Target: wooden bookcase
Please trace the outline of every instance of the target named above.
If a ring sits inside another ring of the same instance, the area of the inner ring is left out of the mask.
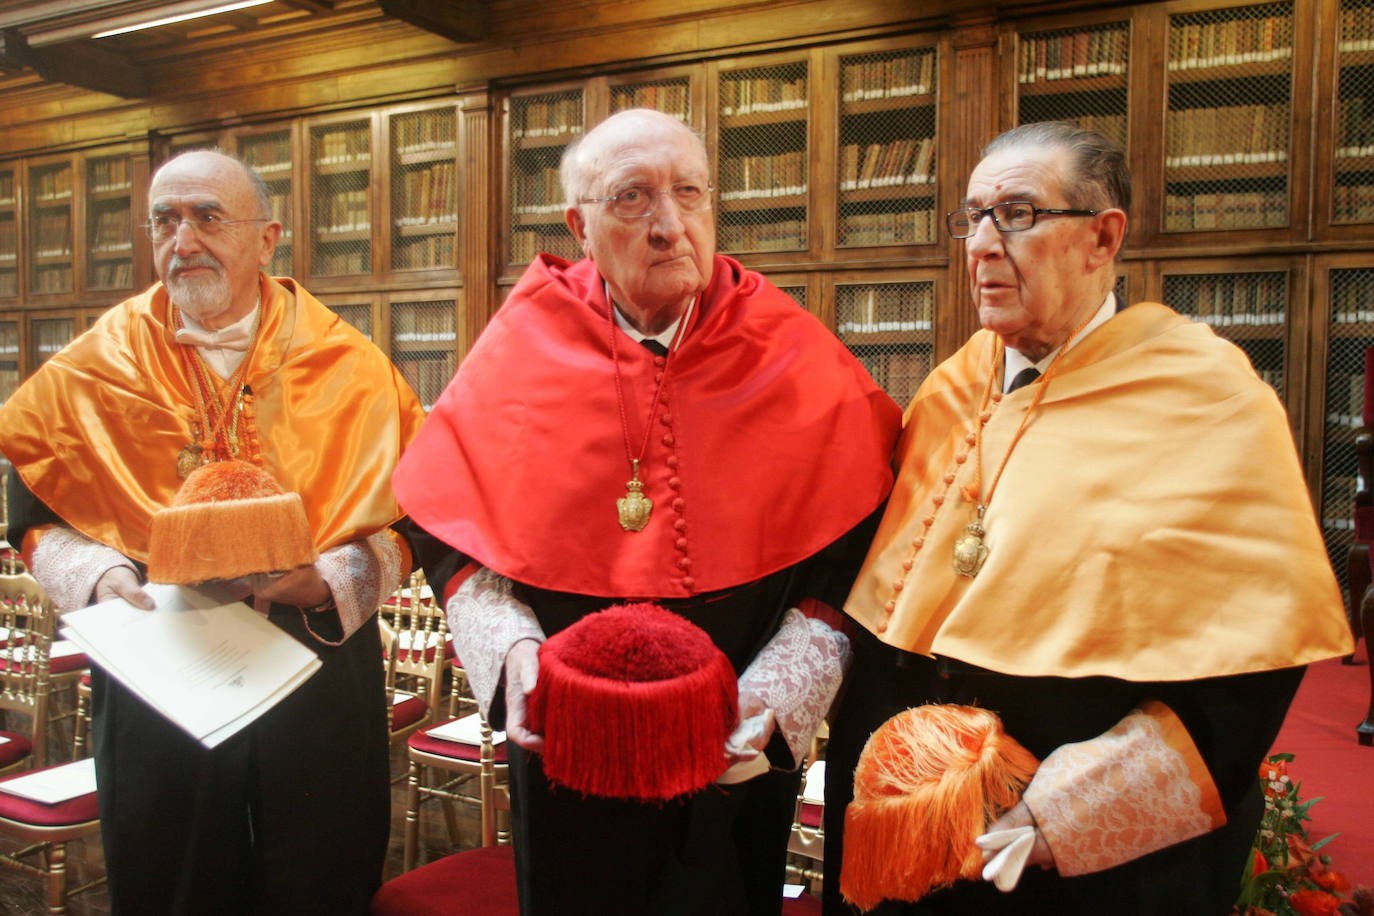
[[[271,217],[282,224],[282,232],[268,272],[276,276],[298,276],[295,255],[297,250],[295,228],[299,223],[300,202],[298,196],[299,131],[296,124],[287,123],[234,130],[224,144],[253,168],[266,184]]]
[[[20,295],[19,230],[21,221],[19,217],[17,168],[11,163],[0,165],[0,303],[18,302]]]

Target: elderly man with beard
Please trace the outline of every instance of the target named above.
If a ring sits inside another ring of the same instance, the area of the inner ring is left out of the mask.
[[[142,586],[151,514],[172,501],[185,474],[200,462],[234,460],[252,463],[301,496],[319,559],[315,564],[234,581],[234,586],[277,626],[315,651],[324,664],[310,679],[253,724],[211,750],[203,747],[96,668],[94,672],[94,732],[103,838],[113,912],[130,914],[363,913],[381,875],[389,827],[387,716],[375,608],[411,566],[409,545],[391,528],[401,516],[386,480],[423,416],[417,400],[380,351],[291,280],[263,275],[280,233],[260,179],[236,159],[214,152],[192,152],[174,159],[155,174],[149,193],[150,232],[160,284],[108,311],[92,329],[50,360],[0,410],[0,448],[13,464],[10,533],[60,610],[120,597],[147,609],[153,604]]]

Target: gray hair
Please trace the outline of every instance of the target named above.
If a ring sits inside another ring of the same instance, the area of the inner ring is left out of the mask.
[[[1070,207],[1085,209],[1119,208],[1129,215],[1131,203],[1131,176],[1125,153],[1118,144],[1097,131],[1080,128],[1070,123],[1055,121],[1044,121],[1021,125],[1006,131],[990,141],[981,153],[984,158],[996,152],[1017,147],[1047,147],[1063,149],[1070,155],[1070,173],[1066,175],[1061,190]]]
[[[565,149],[560,162],[560,181],[568,207],[576,207],[581,200],[590,196],[593,183],[602,170],[601,151],[594,146],[589,151],[585,142],[612,119],[648,115],[667,118],[693,136],[698,143],[703,161],[709,163],[704,136],[689,125],[653,109],[628,109],[612,115],[569,144]]]

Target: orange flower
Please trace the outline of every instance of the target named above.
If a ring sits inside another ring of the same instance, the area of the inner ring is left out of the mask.
[[[1339,872],[1324,870],[1311,876],[1312,880],[1325,890],[1338,894],[1347,893],[1351,888],[1350,882]]]
[[[1269,866],[1263,854],[1257,849],[1252,849],[1253,860],[1252,860],[1251,877],[1255,877],[1269,870]]]
[[[1324,868],[1317,854],[1313,852],[1303,837],[1297,834],[1290,834],[1286,837],[1289,856],[1290,868],[1302,868],[1313,864],[1319,869]]]
[[[1324,890],[1304,889],[1290,895],[1288,901],[1301,916],[1335,916],[1339,910],[1340,902],[1338,898]]]
[[[1286,761],[1279,761],[1275,762],[1265,761],[1259,767],[1259,777],[1262,783],[1266,796],[1275,797],[1286,793],[1287,773]]]

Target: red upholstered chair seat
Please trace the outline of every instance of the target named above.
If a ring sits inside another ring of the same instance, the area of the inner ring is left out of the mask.
[[[467,916],[515,916],[518,911],[513,846],[497,846],[453,854],[403,874],[385,884],[373,899],[370,912],[374,916],[451,916],[457,912]]]
[[[820,827],[823,817],[823,806],[821,805],[809,802],[803,802],[800,809],[799,816],[799,821],[803,826],[815,829]]]
[[[391,728],[393,732],[398,731],[416,723],[424,717],[428,711],[429,707],[425,699],[418,696],[410,696],[392,706],[392,721]]]
[[[410,748],[422,753],[436,755],[476,763],[480,762],[480,746],[472,745],[429,736],[428,731],[454,720],[450,719],[412,734],[407,743]],[[505,764],[507,760],[506,742],[494,746],[494,759],[496,764]]]
[[[818,914],[822,912],[822,905],[820,899],[809,894],[804,893],[798,897],[785,900],[782,909],[783,916],[805,916],[805,914]]]
[[[0,790],[0,818],[26,825],[44,827],[59,827],[94,821],[98,818],[97,793],[93,792],[53,805],[45,804],[5,792]],[[40,770],[29,770],[0,779],[0,785],[10,780],[30,775]],[[41,769],[49,770],[76,765],[73,763],[67,763]]]
[[[10,739],[0,744],[0,770],[21,760],[29,755],[32,749],[32,744],[29,738],[14,732],[0,731],[0,737]]]

